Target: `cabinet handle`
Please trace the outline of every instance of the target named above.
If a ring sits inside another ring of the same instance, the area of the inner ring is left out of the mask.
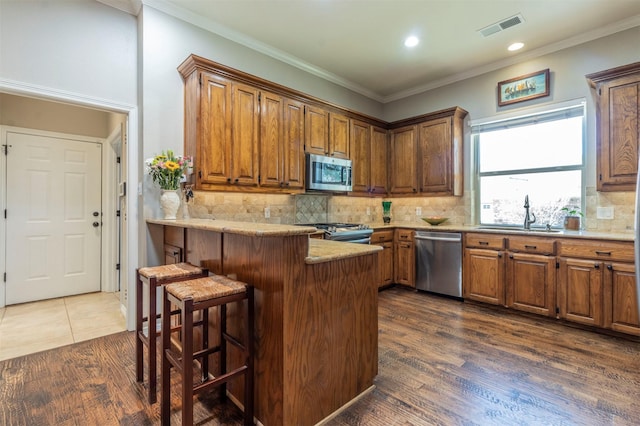
[[[290,182],[286,182],[286,184],[285,184],[287,187],[290,186]]]
[[[525,248],[534,250],[537,249],[537,246],[533,245],[525,245]]]
[[[227,178],[227,183],[231,183],[231,178]]]
[[[489,242],[485,241],[479,241],[479,245],[489,245]]]
[[[500,258],[502,258],[502,253],[500,252],[499,251],[497,257]]]
[[[509,256],[510,259],[514,259],[514,257],[511,253]]]
[[[413,188],[413,192],[416,193],[417,193],[417,189],[415,188]]]
[[[607,267],[608,270],[613,271],[613,266],[610,264],[608,264]]]
[[[234,181],[234,183],[238,183],[239,182],[239,178],[236,178]]]
[[[594,266],[595,269],[600,269],[600,265],[597,263],[595,263]]]
[[[598,255],[607,256],[611,256],[611,251],[600,251],[596,250],[595,253]]]

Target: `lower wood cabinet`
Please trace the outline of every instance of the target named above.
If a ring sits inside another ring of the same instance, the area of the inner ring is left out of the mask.
[[[178,227],[168,227],[164,227],[164,264],[170,264],[179,263],[184,261],[184,253],[186,236],[185,235],[185,229]]]
[[[633,242],[622,241],[591,240],[484,233],[466,233],[463,272],[463,295],[465,299],[501,306],[600,328],[640,336],[640,322],[636,292]]]
[[[394,283],[394,245],[393,241],[394,235],[394,230],[384,230],[382,231],[375,231],[371,237],[371,244],[383,247],[383,250],[378,253],[379,276],[378,287],[388,285]]]
[[[604,325],[603,308],[603,263],[595,260],[567,258],[559,258],[558,281],[558,297],[559,317],[573,322],[600,327]]]
[[[463,270],[463,298],[496,305],[505,305],[505,259],[504,255],[505,239],[502,235],[476,233],[467,233],[465,237],[465,246]]]
[[[395,233],[394,250],[395,259],[394,266],[394,274],[396,283],[412,287],[415,287],[415,251],[413,235],[415,231],[407,229],[396,229]]]
[[[547,316],[555,317],[556,300],[555,295],[556,283],[555,256],[527,253],[509,252],[507,260],[506,289],[506,305],[511,308]]]

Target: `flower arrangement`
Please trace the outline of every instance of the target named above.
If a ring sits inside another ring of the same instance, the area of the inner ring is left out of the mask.
[[[180,186],[180,182],[187,169],[191,164],[191,159],[188,157],[176,156],[172,150],[167,150],[151,159],[145,161],[148,172],[151,176],[154,182],[158,183],[161,189],[166,190],[178,190]]]

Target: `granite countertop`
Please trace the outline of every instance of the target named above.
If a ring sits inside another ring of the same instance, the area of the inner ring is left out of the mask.
[[[310,264],[321,263],[346,258],[359,256],[383,250],[381,246],[361,244],[309,238],[309,255],[305,258],[305,263]]]
[[[196,229],[259,237],[274,236],[282,236],[310,234],[317,231],[315,227],[305,226],[261,223],[205,219],[181,219],[175,220],[153,219],[146,219],[147,223]]]
[[[433,226],[426,223],[406,222],[393,222],[389,224],[379,223],[368,224],[374,231],[379,230],[398,228],[411,229],[422,231],[461,232],[476,232],[519,235],[544,236],[560,238],[602,239],[602,240],[635,241],[635,236],[633,231],[623,232],[601,231],[589,231],[583,230],[579,231],[563,230],[555,230],[548,232],[543,229],[536,229],[529,231],[514,229],[489,229],[476,225],[449,225],[445,223],[437,226]]]

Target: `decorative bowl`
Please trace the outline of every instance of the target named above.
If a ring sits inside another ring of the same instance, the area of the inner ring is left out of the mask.
[[[436,226],[448,220],[448,218],[444,217],[425,217],[427,218],[422,218],[422,220],[428,223],[433,226]]]

